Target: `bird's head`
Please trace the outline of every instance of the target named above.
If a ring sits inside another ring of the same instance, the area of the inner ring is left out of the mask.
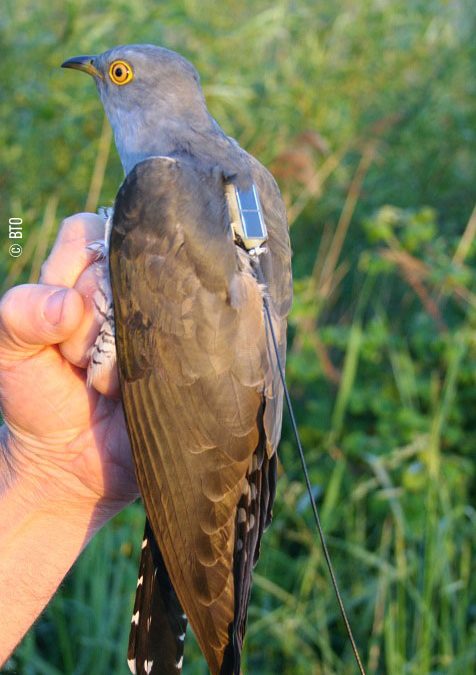
[[[116,47],[96,56],[76,56],[62,63],[62,67],[80,70],[91,75],[94,79],[105,110],[114,132],[117,148],[127,174],[137,161],[154,154],[168,154],[175,135],[183,135],[189,126],[199,127],[211,123],[201,88],[197,71],[184,57],[170,50],[152,45],[127,45]]]

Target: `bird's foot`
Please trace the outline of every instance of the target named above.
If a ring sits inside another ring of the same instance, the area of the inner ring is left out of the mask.
[[[106,259],[107,249],[106,245],[104,240],[97,240],[92,242],[87,246],[87,250],[92,252],[94,255],[92,262],[100,262]]]

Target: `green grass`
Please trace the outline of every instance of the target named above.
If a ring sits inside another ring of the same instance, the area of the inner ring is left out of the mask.
[[[153,41],[180,50],[199,67],[210,107],[225,129],[274,170],[288,206],[294,251],[295,301],[291,320],[287,372],[318,503],[345,603],[369,675],[468,675],[476,660],[475,513],[476,303],[474,186],[476,181],[476,112],[474,88],[476,10],[470,0],[418,2],[280,0],[236,3],[192,0],[98,3],[54,2],[49,6],[20,0],[7,3],[0,27],[3,95],[0,105],[2,223],[12,216],[24,217],[25,253],[16,262],[8,258],[6,240],[0,262],[5,287],[35,277],[60,218],[69,213],[112,202],[122,173],[91,82],[59,71],[57,67],[68,55],[97,52],[120,42]],[[295,447],[286,420],[280,451],[282,464],[273,525],[265,536],[255,578],[244,657],[244,672],[253,675],[343,675],[356,672],[316,535]],[[125,655],[142,529],[142,508],[135,504],[107,526],[88,547],[48,608],[14,654],[5,672],[64,675],[126,673]],[[194,640],[187,639],[184,675],[204,675],[207,671]]]

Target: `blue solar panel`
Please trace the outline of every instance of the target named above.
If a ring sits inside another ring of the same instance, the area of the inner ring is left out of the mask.
[[[238,198],[240,207],[242,211],[258,211],[258,205],[254,188],[254,186],[249,190],[242,190],[238,189]]]
[[[242,211],[243,220],[243,224],[245,233],[248,238],[262,238],[264,235],[263,228],[263,224],[258,211]]]
[[[259,239],[263,241],[267,239],[267,231],[262,214],[257,191],[254,185],[248,190],[243,190],[237,189],[237,196],[240,213],[245,239]]]

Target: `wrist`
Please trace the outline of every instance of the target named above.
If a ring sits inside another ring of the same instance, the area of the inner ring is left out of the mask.
[[[8,616],[8,621],[3,622],[0,638],[0,667],[48,602],[67,573],[91,538],[103,522],[97,515],[98,505],[91,500],[78,502],[66,499],[64,494],[54,486],[39,485],[38,476],[27,472],[19,471],[12,442],[4,430],[0,428],[0,468],[3,482],[0,486],[0,576],[0,616]]]

